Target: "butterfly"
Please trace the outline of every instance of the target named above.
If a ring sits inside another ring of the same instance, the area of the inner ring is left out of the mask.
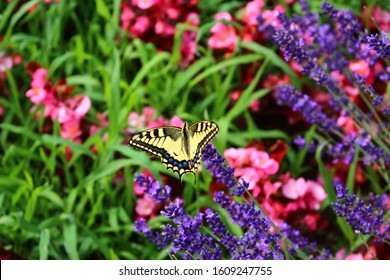
[[[201,153],[205,147],[218,132],[219,128],[215,122],[207,121],[202,121],[194,123],[191,126],[185,121],[182,128],[171,126],[149,129],[138,133],[132,136],[128,143],[132,147],[144,151],[153,156],[158,157],[168,170],[171,170],[179,175],[180,181],[182,185],[182,175],[192,173],[194,176],[194,183],[196,184],[195,172],[200,164]]]

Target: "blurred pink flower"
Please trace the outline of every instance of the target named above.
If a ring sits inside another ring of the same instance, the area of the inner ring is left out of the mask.
[[[366,252],[364,256],[362,253],[354,253],[347,255],[346,254],[346,249],[342,248],[335,253],[335,259],[338,260],[372,260],[373,258],[370,252]],[[376,248],[372,246],[370,246],[370,250],[376,255]]]
[[[183,121],[182,119],[175,115],[169,122],[170,125],[173,126],[180,127],[180,128],[182,127],[184,122]]]
[[[370,74],[370,67],[367,61],[363,60],[357,60],[359,61],[350,62],[349,64],[349,68],[354,74],[358,74],[364,78],[368,77]]]
[[[135,36],[139,36],[143,34],[148,29],[150,25],[150,21],[148,17],[146,16],[139,16],[138,18],[137,16],[135,23],[131,27],[132,32]]]
[[[80,129],[80,121],[77,119],[71,119],[61,125],[61,137],[65,139],[75,139],[80,136],[81,136],[82,132]]]
[[[258,21],[257,18],[261,12],[261,10],[264,6],[264,1],[262,0],[255,0],[250,2],[246,5],[246,6],[244,14],[244,19],[243,19],[245,23],[251,25],[256,26],[258,25]]]
[[[40,104],[45,100],[47,93],[45,89],[41,88],[31,88],[26,92],[26,96],[35,104]]]
[[[5,55],[5,53],[1,53],[0,51],[0,72],[5,72],[7,70],[12,68],[13,66],[13,62],[12,58]]]
[[[225,49],[229,51],[233,51],[235,49],[237,38],[238,37],[236,31],[234,27],[221,22],[217,22],[210,30],[212,34],[208,41],[209,46],[213,49]],[[225,12],[220,12],[214,16],[214,20],[221,20],[223,19],[227,21],[232,21],[232,17],[229,13]]]
[[[34,88],[42,88],[44,87],[46,83],[47,73],[48,73],[47,69],[43,68],[39,68],[33,73],[32,78],[31,87]]]
[[[267,199],[269,199],[271,195],[277,191],[282,185],[282,183],[281,182],[277,182],[273,183],[269,181],[267,181],[263,184],[263,188],[266,200]]]
[[[385,31],[385,32],[389,32],[390,30],[390,11],[386,10],[382,10],[379,6],[377,6],[373,8],[371,12],[373,17],[374,18],[376,23],[379,27],[379,29]]]
[[[152,215],[156,205],[154,202],[153,198],[151,198],[146,195],[141,198],[138,198],[136,202],[135,210],[138,215],[143,216],[148,216]]]
[[[290,199],[295,200],[299,198],[299,197],[303,197],[306,192],[308,188],[307,184],[303,178],[300,178],[296,180],[294,179],[290,179],[282,188],[282,192],[284,196]]]
[[[158,0],[132,0],[132,4],[137,6],[141,9],[145,10],[148,9],[159,2]]]
[[[279,14],[283,13],[287,10],[280,4],[279,4],[272,10],[265,10],[260,13],[261,17],[263,18],[265,22],[264,25],[269,25],[276,28],[280,27],[280,21],[278,18]]]
[[[224,156],[228,162],[231,167],[235,168],[234,175],[240,178],[244,178],[249,184],[248,189],[252,191],[255,198],[261,191],[261,183],[266,180],[272,175],[276,174],[279,169],[279,163],[275,160],[269,157],[269,156],[266,152],[257,150],[256,148],[250,147],[248,148],[232,148],[225,150]]]
[[[155,128],[163,126],[166,126],[167,124],[167,120],[165,120],[161,115],[159,118],[153,121],[150,121],[147,126],[147,128]]]
[[[307,188],[308,186],[307,192],[305,196],[305,200],[308,204],[309,209],[315,210],[319,210],[322,202],[327,198],[327,194],[325,191],[323,186],[314,181],[308,179],[307,184]]]
[[[295,211],[299,209],[304,209],[317,210],[320,208],[321,202],[325,200],[327,196],[323,186],[314,181],[310,180],[306,180],[303,178],[293,179],[291,178],[283,185],[282,190],[283,195],[293,201],[289,203],[286,207],[286,211],[290,212]]]
[[[349,135],[349,133],[353,132],[357,133],[358,131],[358,130],[355,125],[355,123],[352,117],[348,115],[346,115],[344,111],[342,111],[340,116],[337,119],[337,124],[338,126],[343,128],[343,129],[346,133],[346,135]]]

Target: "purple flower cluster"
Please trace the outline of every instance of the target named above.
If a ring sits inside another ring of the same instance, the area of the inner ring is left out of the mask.
[[[297,248],[303,251],[312,258],[317,259],[329,259],[330,255],[330,251],[329,250],[325,250],[319,253],[317,248],[317,244],[314,242],[310,242],[308,238],[304,237],[298,230],[294,230],[291,226],[286,223],[282,223],[279,225],[279,229],[283,234],[286,238],[288,238],[295,248]],[[294,248],[289,247],[288,250],[291,255],[294,255],[296,252]]]
[[[206,169],[211,172],[216,181],[225,184],[228,188],[231,194],[235,196],[242,196],[242,195],[250,184],[242,180],[241,185],[238,181],[234,176],[234,169],[228,166],[224,158],[217,151],[210,143],[205,148],[202,154],[202,158],[204,162]]]
[[[232,259],[255,259],[259,260],[270,259],[284,259],[280,246],[280,240],[277,234],[270,233],[271,223],[269,219],[263,215],[261,211],[256,209],[254,203],[240,203],[235,201],[231,201],[229,197],[225,196],[223,192],[216,192],[214,199],[222,208],[226,210],[233,223],[239,225],[244,231],[244,235],[240,237],[236,237],[226,231],[224,225],[221,224],[219,216],[211,210],[206,210],[206,218],[210,225],[214,234],[220,238],[220,242],[225,246],[230,253]]]
[[[180,254],[183,259],[222,259],[222,252],[219,245],[211,236],[201,233],[201,228],[203,225],[203,213],[199,213],[193,217],[189,216],[185,211],[181,200],[177,199],[176,201],[165,207],[165,211],[161,211],[161,214],[173,221],[174,227],[172,224],[162,225],[162,232],[147,227],[145,219],[141,219],[135,222],[134,230],[140,232],[146,237],[157,245],[160,250],[171,244],[170,254]]]
[[[367,45],[368,49],[374,50],[378,55],[380,57],[384,59],[390,58],[390,43],[386,32],[382,31],[381,33],[382,37],[382,39],[380,39],[378,34],[367,34],[365,38],[367,42]]]
[[[231,259],[243,260],[248,259],[285,259],[280,245],[281,241],[278,235],[271,230],[271,222],[260,210],[256,209],[255,204],[245,199],[241,202],[234,201],[222,192],[215,192],[214,200],[220,207],[226,211],[233,224],[240,226],[243,232],[243,236],[234,236],[221,221],[219,214],[211,209],[207,209],[192,216],[188,215],[183,206],[183,201],[178,199],[165,206],[161,214],[173,222],[160,226],[161,230],[152,229],[147,226],[146,220],[142,218],[135,222],[134,229],[142,234],[154,243],[161,249],[171,246],[170,254],[179,254],[184,259],[222,259],[222,251],[226,251]],[[212,146],[208,144],[203,155],[207,167],[218,180],[228,185],[232,195],[242,194],[247,187],[247,183],[243,182],[243,186],[238,185],[233,175],[233,169],[227,166],[223,157]],[[135,181],[154,197],[161,198],[160,189],[166,190],[171,188],[163,188],[155,186],[153,179],[138,175]],[[210,228],[212,234],[207,234],[206,226]]]
[[[337,201],[331,204],[337,216],[345,219],[348,224],[352,226],[355,232],[367,235],[368,234],[372,234],[380,240],[389,239],[390,237],[390,223],[384,221],[384,214],[386,211],[386,196],[381,196],[371,199],[372,203],[357,198],[356,195],[349,194],[347,188],[340,184],[336,186],[337,197]]]
[[[331,132],[332,130],[336,131],[339,129],[335,121],[329,118],[326,114],[322,112],[321,106],[314,101],[308,96],[296,90],[293,86],[289,85],[283,85],[278,87],[276,93],[277,103],[280,105],[286,105],[291,106],[293,111],[303,114],[305,118],[309,123],[319,125],[324,131]]]
[[[135,181],[138,185],[138,188],[146,193],[149,197],[153,198],[156,203],[164,203],[168,201],[170,197],[170,194],[172,189],[171,187],[166,185],[167,186],[162,187],[160,183],[156,181],[151,177],[147,178],[141,174],[136,174]]]

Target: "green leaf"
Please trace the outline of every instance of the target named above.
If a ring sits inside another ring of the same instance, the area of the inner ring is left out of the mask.
[[[111,19],[111,15],[109,10],[104,0],[95,0],[96,4],[96,7],[97,13],[108,21]]]
[[[70,259],[74,260],[78,260],[79,258],[78,252],[77,249],[77,229],[75,224],[74,221],[69,221],[69,220],[64,222],[63,228],[64,242],[64,246],[67,253]]]
[[[321,155],[323,149],[326,144],[327,143],[323,143],[317,148],[315,156],[318,165],[319,171],[324,181],[324,186],[328,196],[327,203],[336,201],[336,193],[334,188],[333,187],[332,177],[330,173],[326,170],[325,164],[323,162]]]
[[[28,200],[26,207],[24,218],[27,222],[29,222],[31,221],[36,209],[38,197],[42,189],[41,187],[38,187],[33,190],[29,199]]]
[[[41,231],[39,245],[39,250],[40,260],[46,260],[48,259],[50,239],[50,232],[48,229],[44,229]]]

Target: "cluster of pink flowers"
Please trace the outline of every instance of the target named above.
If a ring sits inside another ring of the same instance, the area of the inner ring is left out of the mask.
[[[36,105],[32,109],[32,111],[39,110],[39,106],[43,106],[44,110],[44,117],[50,118],[53,122],[58,121],[61,127],[61,137],[73,140],[75,142],[82,142],[80,137],[82,133],[81,126],[81,122],[91,107],[91,101],[89,97],[81,94],[70,96],[74,88],[67,86],[65,80],[61,80],[55,85],[51,80],[47,80],[47,70],[40,67],[34,71],[32,75],[31,88],[26,92],[26,96]]]
[[[131,112],[128,117],[128,126],[131,127],[125,131],[131,134],[136,132],[135,128],[152,128],[169,125],[172,126],[182,127],[183,121],[179,117],[175,116],[170,120],[168,120],[160,116],[156,119],[155,118],[156,114],[156,110],[152,107],[148,106],[145,106],[141,114],[135,112]]]
[[[232,148],[225,151],[225,157],[231,167],[235,168],[234,175],[239,178],[244,178],[249,184],[248,188],[254,197],[259,200],[263,208],[275,223],[283,222],[291,216],[300,211],[305,213],[301,221],[305,225],[307,229],[312,231],[317,229],[319,225],[320,216],[315,213],[319,209],[322,202],[326,199],[327,195],[322,185],[315,181],[303,179],[305,178],[292,179],[288,173],[283,175],[278,176],[278,181],[273,182],[272,176],[276,174],[279,170],[279,162],[282,158],[275,153],[271,155],[253,147],[236,149]]]
[[[234,175],[238,178],[244,178],[249,184],[249,188],[253,193],[255,197],[261,192],[260,188],[263,182],[267,181],[270,177],[278,172],[279,168],[279,163],[268,155],[265,151],[260,151],[253,147],[247,148],[232,148],[225,150],[224,155],[226,159],[231,167],[235,168]]]
[[[170,51],[172,47],[177,23],[183,23],[191,27],[196,27],[200,24],[197,8],[197,0],[184,1],[182,0],[127,0],[122,3],[121,28],[125,30],[130,34],[147,42],[151,42],[161,50]],[[183,35],[180,49],[181,53],[181,63],[185,68],[195,58],[196,44],[195,39],[198,32],[189,28],[183,32]]]

